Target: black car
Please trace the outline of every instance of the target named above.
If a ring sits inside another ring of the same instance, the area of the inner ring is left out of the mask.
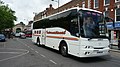
[[[6,39],[4,34],[0,34],[0,42],[5,42],[6,40]]]

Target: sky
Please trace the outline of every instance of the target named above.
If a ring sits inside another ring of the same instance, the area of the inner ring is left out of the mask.
[[[38,13],[45,10],[45,9],[49,7],[50,4],[54,5],[53,6],[53,8],[57,8],[58,7],[58,3],[54,1],[59,1],[57,0],[52,1],[50,0],[0,0],[2,1],[6,4],[10,5],[9,6],[9,8],[10,8],[14,11],[16,12],[15,15],[17,17],[17,21],[15,21],[15,24],[22,22],[27,25],[29,23],[27,22],[33,20],[33,18],[36,12],[37,13]],[[60,2],[60,6],[72,0],[59,0]]]

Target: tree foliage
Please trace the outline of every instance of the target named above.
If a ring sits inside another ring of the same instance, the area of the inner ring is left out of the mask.
[[[16,19],[17,19],[15,15],[15,11],[13,11],[10,7],[9,9],[8,5],[4,5],[4,3],[2,2],[0,2],[0,31],[7,28],[12,28],[14,25],[14,21],[16,21]]]

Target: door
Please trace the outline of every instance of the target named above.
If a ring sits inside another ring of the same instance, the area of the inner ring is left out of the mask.
[[[46,44],[46,29],[42,29],[41,34],[41,44],[44,45]]]

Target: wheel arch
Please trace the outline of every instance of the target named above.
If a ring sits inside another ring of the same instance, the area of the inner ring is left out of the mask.
[[[39,35],[37,38],[36,36],[36,44],[38,40],[40,41]]]
[[[65,40],[61,40],[59,44],[59,52],[60,50],[62,42],[63,44],[64,42],[67,47],[68,50],[68,45],[66,41]]]

